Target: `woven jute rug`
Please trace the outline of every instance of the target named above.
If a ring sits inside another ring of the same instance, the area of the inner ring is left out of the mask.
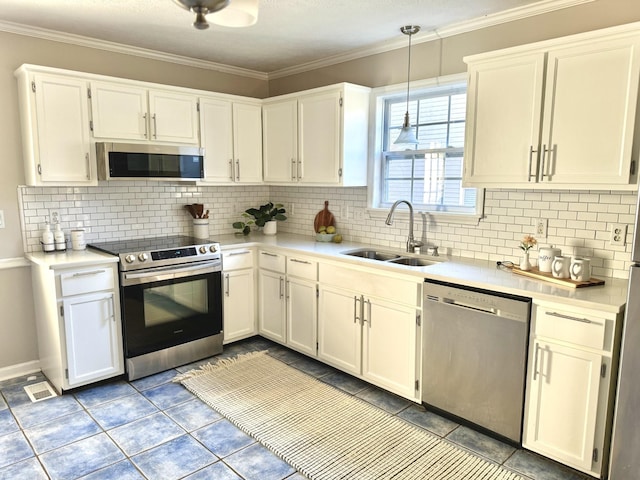
[[[373,479],[524,480],[520,476],[498,465],[472,454],[357,398],[318,380],[269,356],[263,351],[221,360],[215,365],[210,364],[176,377],[185,387],[238,427],[312,480],[350,479],[365,480]]]

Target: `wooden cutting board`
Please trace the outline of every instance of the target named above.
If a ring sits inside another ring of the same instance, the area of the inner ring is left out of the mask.
[[[550,273],[539,271],[538,267],[532,267],[531,270],[525,271],[521,270],[516,266],[512,267],[512,272],[521,275],[530,277],[565,286],[573,288],[579,288],[593,286],[604,285],[606,281],[592,277],[589,281],[575,281],[569,278],[556,278]]]
[[[320,226],[335,226],[335,219],[332,213],[328,210],[328,206],[329,202],[325,200],[324,205],[324,209],[319,212],[315,217],[314,222],[314,230],[317,234]]]

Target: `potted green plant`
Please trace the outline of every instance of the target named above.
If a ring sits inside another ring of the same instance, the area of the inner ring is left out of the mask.
[[[249,208],[242,213],[242,217],[247,218],[244,221],[234,222],[232,226],[243,234],[248,235],[253,224],[259,227],[264,227],[264,234],[276,234],[276,229],[277,221],[283,221],[287,219],[285,210],[282,204],[275,204],[269,202],[257,208]]]

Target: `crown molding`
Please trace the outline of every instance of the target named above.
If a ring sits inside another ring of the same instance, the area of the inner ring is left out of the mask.
[[[223,73],[268,81],[268,74],[253,70],[177,55],[107,41],[92,39],[87,37],[9,22],[0,21],[0,31],[42,39],[113,52],[193,67],[216,71]]]
[[[413,37],[412,44],[424,43],[496,25],[552,12],[558,10],[596,1],[597,0],[545,0],[531,5],[515,8],[447,26],[440,29],[418,33]],[[397,39],[361,49],[353,50],[347,53],[328,57],[323,59],[271,72],[268,74],[270,80],[296,74],[345,62],[406,47],[407,43],[405,36]]]

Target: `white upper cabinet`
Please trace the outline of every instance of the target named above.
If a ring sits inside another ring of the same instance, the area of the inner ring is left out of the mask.
[[[262,183],[262,115],[260,102],[240,102],[225,98],[209,97],[201,97],[199,101],[200,105],[200,125],[201,145],[204,149],[205,163],[204,167],[205,173],[204,182],[220,184],[245,183]]]
[[[96,185],[95,156],[91,147],[90,136],[88,82],[82,79],[40,71],[28,66],[24,66],[16,71],[18,82],[25,175],[25,184],[32,186],[85,185]]]
[[[265,181],[273,183],[295,183],[317,185],[366,186],[369,101],[370,88],[345,83],[272,98],[264,102],[264,161]]]
[[[198,145],[199,141],[198,134],[198,122],[197,99],[195,95],[169,90],[151,89],[125,84],[97,81],[91,81],[93,128],[93,136],[100,139],[121,140],[132,140],[188,144]]]
[[[635,188],[637,151],[636,118],[640,69],[640,32],[617,28],[466,58],[469,74],[464,182],[466,186],[525,188]]]

